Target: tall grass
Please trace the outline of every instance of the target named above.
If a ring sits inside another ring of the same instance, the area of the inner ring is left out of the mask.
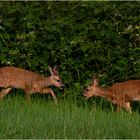
[[[10,97],[6,98],[0,102],[0,139],[9,138],[14,138],[12,139],[20,138],[20,139],[24,138],[28,139],[30,138],[35,139],[33,138],[55,139],[59,138],[68,139],[73,139],[108,138],[121,138],[119,139],[126,138],[140,138],[140,115],[136,112],[130,115],[129,113],[123,112],[117,113],[113,111],[106,111],[96,107],[90,108],[81,106],[77,106],[75,103],[68,101],[60,101],[57,107],[54,103],[45,99],[38,99],[36,98],[29,102],[24,100],[24,98],[19,96],[15,97]]]

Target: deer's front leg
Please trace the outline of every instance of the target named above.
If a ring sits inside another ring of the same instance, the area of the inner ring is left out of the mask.
[[[120,104],[117,104],[116,111],[117,112],[119,112],[120,111],[122,107],[121,108]]]
[[[24,88],[25,98],[25,99],[29,101],[30,99],[31,90],[27,88],[25,90]]]
[[[41,93],[44,94],[48,94],[49,92],[52,96],[55,104],[57,105],[58,104],[58,100],[57,100],[56,96],[51,88],[47,88],[43,89]]]
[[[9,87],[9,88],[2,89],[0,92],[0,99],[1,99],[7,95],[10,91],[12,88]]]
[[[121,109],[122,110],[124,103],[123,101],[118,101],[116,102],[117,106],[116,110],[118,113]]]

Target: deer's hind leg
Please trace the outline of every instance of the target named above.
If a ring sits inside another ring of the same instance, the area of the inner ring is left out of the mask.
[[[7,95],[10,91],[12,88],[10,87],[8,88],[2,89],[0,92],[0,99],[1,99]]]
[[[120,104],[117,104],[117,109],[116,110],[117,112],[121,110],[123,108],[130,113],[132,113],[131,108],[130,102],[124,102]]]
[[[132,113],[130,102],[126,102],[123,104],[123,108],[130,113]]]

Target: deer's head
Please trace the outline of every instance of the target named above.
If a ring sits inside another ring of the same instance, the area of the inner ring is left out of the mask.
[[[61,89],[65,88],[64,87],[64,83],[63,85],[62,80],[59,75],[58,72],[57,66],[56,66],[52,69],[49,65],[49,69],[51,74],[50,79],[50,81],[52,85],[57,87]]]
[[[93,96],[97,96],[99,88],[98,87],[99,82],[98,79],[94,79],[92,83],[90,83],[92,84],[88,86],[84,91],[83,96],[87,99]]]

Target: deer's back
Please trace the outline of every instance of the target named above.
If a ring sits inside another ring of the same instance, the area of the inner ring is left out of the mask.
[[[122,96],[122,98],[124,97],[126,98],[127,96],[128,100],[139,100],[140,98],[140,80],[130,80],[125,82],[119,83],[114,84],[111,88],[112,93],[121,98]]]
[[[9,86],[17,88],[23,88],[23,89],[27,87],[28,86],[32,86],[33,83],[39,80],[42,80],[43,78],[42,76],[34,72],[29,71],[24,69],[19,68],[10,66],[8,66],[0,68],[0,87],[11,87]]]

